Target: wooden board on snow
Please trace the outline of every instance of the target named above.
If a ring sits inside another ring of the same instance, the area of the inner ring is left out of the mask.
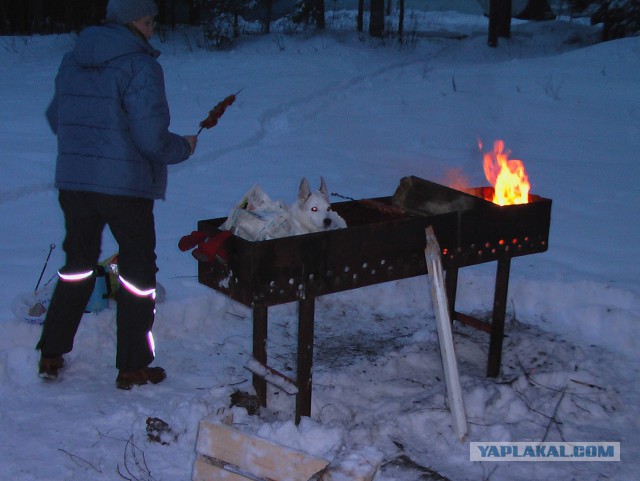
[[[205,419],[201,421],[196,447],[197,458],[194,466],[193,481],[211,481],[215,479],[222,479],[236,481],[254,480],[297,481],[307,481],[313,476],[327,467],[328,461],[288,447],[277,444],[271,441],[249,433],[244,433],[217,419]]]
[[[466,438],[468,429],[462,393],[452,335],[449,308],[444,282],[444,274],[441,261],[440,248],[432,227],[430,225],[425,231],[427,243],[425,251],[425,258],[427,263],[432,295],[432,300],[436,318],[438,335],[450,409],[452,416],[454,430],[462,443]]]

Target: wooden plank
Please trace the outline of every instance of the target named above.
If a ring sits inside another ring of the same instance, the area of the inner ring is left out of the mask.
[[[453,427],[460,440],[464,441],[467,434],[467,423],[453,342],[449,312],[449,306],[446,294],[444,276],[438,242],[432,227],[430,225],[425,231],[427,242],[425,252],[432,294],[432,300],[436,317],[438,334],[449,403],[453,419]]]
[[[219,421],[206,419],[201,421],[196,447],[196,452],[201,455],[208,456],[237,467],[241,471],[256,477],[275,480],[298,481],[308,481],[313,475],[326,468],[328,461],[285,446],[280,445],[250,433],[244,433]]]
[[[258,478],[252,477],[247,477],[235,472],[230,471],[208,462],[206,458],[198,455],[194,463],[194,467],[192,481],[254,481]]]

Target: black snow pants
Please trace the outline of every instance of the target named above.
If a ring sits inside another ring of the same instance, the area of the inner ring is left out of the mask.
[[[45,319],[41,336],[36,348],[45,356],[64,354],[71,351],[78,327],[96,282],[95,269],[99,261],[103,230],[107,224],[118,245],[118,263],[119,283],[117,293],[117,333],[116,368],[127,371],[147,367],[155,359],[151,329],[154,321],[156,276],[157,271],[155,249],[156,239],[153,209],[154,201],[150,199],[85,192],[61,190],[59,194],[59,202],[64,215],[66,234],[63,246],[66,256],[66,262],[59,272],[59,278]]]

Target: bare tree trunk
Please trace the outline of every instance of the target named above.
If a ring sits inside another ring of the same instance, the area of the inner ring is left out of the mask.
[[[358,0],[358,4],[357,25],[357,31],[359,32],[363,32],[364,16],[364,0]]]
[[[511,0],[490,0],[489,23],[488,45],[495,48],[498,43],[498,37],[509,38],[510,32],[512,2]]]
[[[270,34],[270,25],[272,18],[272,0],[263,0],[265,5],[265,9],[266,11],[265,16],[262,21],[262,32],[266,34]]]
[[[5,0],[0,0],[0,34],[4,35],[9,34],[10,27],[10,23],[9,19],[5,5]]]
[[[370,0],[370,13],[369,32],[370,36],[379,38],[383,36],[384,32],[384,0]]]
[[[398,32],[399,38],[403,36],[404,23],[405,9],[405,0],[399,0],[399,15],[398,28]]]
[[[316,0],[316,7],[315,11],[316,17],[315,19],[317,28],[320,29],[325,29],[325,5],[324,0]]]

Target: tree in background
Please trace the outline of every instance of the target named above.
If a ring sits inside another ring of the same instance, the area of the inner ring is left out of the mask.
[[[295,6],[295,11],[290,17],[294,23],[305,24],[315,24],[318,29],[325,29],[325,7],[324,0],[298,0]]]
[[[59,33],[79,30],[85,26],[99,24],[105,16],[107,0],[60,0],[56,1],[46,0],[0,0],[0,32],[5,35],[26,35],[38,33]]]
[[[369,32],[370,36],[375,37],[382,37],[384,33],[384,21],[385,17],[384,12],[384,0],[370,0],[370,9]]]
[[[229,48],[240,35],[239,22],[239,18],[243,11],[251,6],[255,5],[255,0],[193,0],[195,5],[202,8],[204,12],[204,18],[202,22],[204,36],[207,42],[207,47],[216,49]]]
[[[405,0],[399,0],[399,10],[398,31],[398,36],[402,39],[404,32],[404,26],[405,4]]]
[[[357,23],[357,31],[359,32],[363,32],[364,26],[364,0],[358,0],[358,4]]]
[[[640,0],[606,0],[601,3],[599,8],[591,17],[591,24],[603,23],[602,36],[602,40],[605,41],[632,36],[636,36],[640,34]]]
[[[319,30],[325,28],[325,0],[157,0],[159,8],[159,23],[174,28],[178,23],[195,25],[202,24],[210,47],[220,48],[232,44],[240,34],[239,18],[244,16],[247,21],[259,20],[263,33],[269,33],[273,17],[280,18],[286,15],[303,23],[315,23]],[[108,0],[0,0],[0,35],[22,35],[76,32],[88,25],[99,24],[103,20]],[[571,14],[590,17],[592,24],[602,24],[602,40],[608,40],[640,34],[640,0],[567,0]],[[392,5],[397,4],[399,9],[398,35],[401,39],[404,32],[404,0],[369,0],[368,5],[370,13],[369,35],[381,38],[385,33],[385,18],[392,12]],[[549,19],[555,16],[549,5],[549,0],[530,0],[521,15],[531,19]],[[364,32],[365,0],[357,0],[357,32]]]

